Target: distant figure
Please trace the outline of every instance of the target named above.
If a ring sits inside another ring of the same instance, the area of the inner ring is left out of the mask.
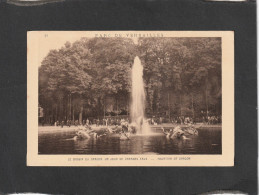
[[[70,120],[67,120],[67,126],[70,127],[71,125],[71,124]]]
[[[111,119],[109,117],[107,120],[107,124],[108,126],[113,125],[111,123]]]
[[[154,119],[152,117],[151,122],[152,126],[154,123]]]
[[[162,124],[163,120],[163,118],[161,116],[159,119],[159,124]]]
[[[61,127],[62,129],[64,125],[64,121],[62,121],[61,123]]]
[[[44,122],[45,122],[44,118],[42,118],[42,126],[44,126]]]
[[[111,125],[115,125],[115,123],[113,119],[111,119]]]
[[[204,115],[202,118],[202,121],[205,125],[206,121]]]

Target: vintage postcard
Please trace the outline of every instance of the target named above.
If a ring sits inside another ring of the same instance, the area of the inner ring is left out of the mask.
[[[234,31],[29,31],[27,37],[27,166],[234,166]]]

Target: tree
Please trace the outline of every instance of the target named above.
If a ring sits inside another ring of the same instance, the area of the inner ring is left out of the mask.
[[[83,38],[72,44],[68,42],[58,50],[51,50],[43,61],[39,71],[39,101],[44,110],[48,110],[50,117],[60,120],[75,118],[81,121],[87,115],[91,115],[95,117],[99,117],[105,115],[106,104],[106,97],[113,98],[116,105],[117,114],[127,109],[131,90],[131,69],[135,56],[139,56],[144,68],[144,78],[146,94],[146,113],[150,115],[163,115],[166,111],[169,118],[179,115],[190,115],[199,117],[201,110],[211,111],[220,114],[221,112],[221,38],[191,37],[184,38],[140,38],[136,46],[131,39],[119,38]]]

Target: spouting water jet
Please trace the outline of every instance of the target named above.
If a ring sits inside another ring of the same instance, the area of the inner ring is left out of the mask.
[[[143,72],[143,67],[140,60],[138,56],[136,56],[134,60],[134,63],[132,67],[132,93],[131,112],[131,122],[136,126],[137,132],[137,133],[146,134],[150,132],[150,128],[145,118],[145,113],[144,115],[145,109],[145,93],[144,89]]]

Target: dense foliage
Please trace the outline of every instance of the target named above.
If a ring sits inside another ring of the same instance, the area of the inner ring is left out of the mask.
[[[128,114],[129,110],[131,83],[131,69],[135,56],[139,56],[144,67],[144,77],[146,92],[146,114],[149,116],[153,115],[160,116],[173,117],[182,115],[196,118],[200,117],[202,112],[217,114],[221,114],[221,38],[140,38],[136,46],[131,39],[115,38],[93,38],[91,39],[83,38],[70,45],[69,41],[59,50],[51,50],[42,63],[39,69],[39,104],[44,108],[45,118],[48,121],[72,119],[82,121],[82,119],[89,117],[102,117],[106,115],[123,114]]]

